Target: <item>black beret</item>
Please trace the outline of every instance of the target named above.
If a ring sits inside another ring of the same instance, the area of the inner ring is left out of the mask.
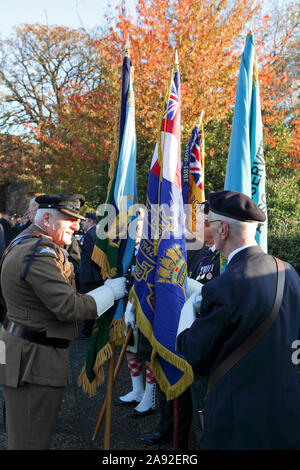
[[[200,204],[201,208],[201,212],[207,215],[209,212],[209,202],[207,201],[202,202]]]
[[[99,220],[98,216],[94,213],[85,213],[85,217],[86,219],[90,219],[96,222]]]
[[[210,193],[208,197],[210,210],[218,214],[235,219],[246,222],[251,222],[253,221],[262,222],[266,220],[265,214],[260,210],[256,204],[251,198],[244,194],[239,192],[233,191],[221,191],[217,192]]]
[[[85,220],[85,217],[80,214],[80,209],[83,205],[85,201],[84,195],[79,194],[47,194],[36,197],[35,201],[39,204],[39,208],[51,208],[59,210],[59,211],[77,218]]]

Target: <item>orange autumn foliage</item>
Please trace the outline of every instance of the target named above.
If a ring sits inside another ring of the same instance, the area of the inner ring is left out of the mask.
[[[34,86],[26,91],[36,99],[36,105],[31,107],[29,100],[20,103],[20,123],[26,124],[26,129],[39,145],[39,155],[34,156],[34,164],[25,156],[24,166],[15,165],[13,152],[5,157],[3,176],[21,178],[20,168],[40,184],[63,189],[71,182],[75,189],[84,193],[98,173],[100,179],[106,175],[118,118],[121,80],[122,61],[128,34],[130,39],[130,54],[134,69],[134,84],[137,134],[140,145],[138,149],[138,170],[151,157],[158,129],[164,94],[174,61],[175,47],[178,51],[181,80],[182,124],[182,144],[186,144],[192,129],[203,109],[205,124],[224,119],[233,109],[241,54],[250,25],[260,6],[253,0],[244,0],[212,2],[208,0],[137,0],[136,19],[130,19],[126,14],[125,1],[121,1],[113,16],[108,18],[105,31],[89,34],[83,30],[37,25],[26,25],[18,30],[18,42],[31,47],[27,73]],[[269,146],[276,147],[279,137],[269,129],[280,119],[284,118],[288,105],[285,101],[291,90],[290,77],[285,73],[279,50],[289,38],[285,34],[276,45],[266,43],[266,32],[268,28],[268,17],[254,22],[254,34],[259,65],[259,77],[265,140]],[[292,164],[296,166],[299,137],[299,120],[294,122],[294,138],[289,149]],[[216,152],[212,147],[207,153],[210,158]],[[41,87],[42,79],[48,85]],[[16,93],[13,100],[19,100]],[[16,56],[15,67],[19,64]]]
[[[244,0],[239,0],[228,5],[226,1],[213,2],[200,0],[151,1],[139,0],[137,4],[137,13],[135,21],[126,16],[125,1],[121,2],[116,17],[107,20],[111,27],[108,31],[105,42],[99,42],[99,49],[114,70],[119,65],[128,34],[130,39],[130,52],[135,71],[135,92],[137,131],[151,141],[155,140],[164,93],[174,59],[175,47],[178,51],[181,79],[182,124],[183,142],[187,141],[190,132],[202,110],[204,110],[204,122],[223,119],[234,106],[237,80],[241,54],[253,19],[254,35],[259,65],[259,79],[263,118],[266,129],[266,144],[276,147],[277,141],[276,135],[268,132],[274,123],[284,117],[289,104],[285,103],[286,98],[291,92],[291,79],[284,70],[284,65],[279,52],[289,40],[293,31],[280,37],[280,41],[268,43],[268,15],[260,19],[254,15],[260,11],[261,4]]]

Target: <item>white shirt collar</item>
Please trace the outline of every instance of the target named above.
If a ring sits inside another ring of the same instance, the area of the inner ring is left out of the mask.
[[[238,248],[231,252],[228,257],[227,262],[227,266],[231,260],[232,259],[234,255],[243,250],[247,248],[252,246],[256,246],[258,244],[254,243],[253,244],[249,244]]]

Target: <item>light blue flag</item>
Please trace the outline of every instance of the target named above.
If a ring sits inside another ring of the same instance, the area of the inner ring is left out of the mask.
[[[100,266],[103,278],[113,278],[125,275],[133,258],[136,233],[129,235],[130,226],[137,217],[134,211],[134,205],[137,201],[136,168],[136,139],[133,83],[133,70],[128,52],[123,61],[119,133],[118,159],[108,192],[107,203],[114,209],[117,220],[118,233],[108,231],[105,239],[97,236],[92,256],[92,260]],[[121,344],[124,340],[124,330],[125,326],[123,318],[124,310],[123,299],[119,299],[106,313],[96,320],[91,338],[86,362],[80,375],[78,382],[92,397],[96,392],[96,387],[102,383],[104,379],[103,363],[111,357],[112,351],[110,343]],[[115,217],[113,222],[117,222]]]
[[[121,241],[119,251],[119,263],[118,275],[125,275],[132,261],[135,245],[135,238],[129,236],[129,227],[137,217],[132,209],[137,202],[136,165],[136,139],[135,116],[135,104],[133,88],[133,68],[131,65],[126,103],[125,120],[120,148],[118,165],[114,188],[114,199],[119,217],[119,229],[121,232]],[[124,309],[124,303],[122,298],[117,303],[114,319],[123,317]]]
[[[127,272],[133,256],[135,243],[135,238],[128,236],[128,224],[132,223],[133,219],[136,215],[132,209],[137,202],[136,166],[136,145],[135,110],[135,105],[133,87],[133,69],[131,66],[126,106],[126,113],[125,122],[117,172],[114,191],[114,199],[119,212],[126,211],[128,218],[127,223],[125,228],[127,241],[126,242],[126,247],[122,256],[123,275]]]
[[[236,98],[227,166],[224,189],[242,192],[253,199],[258,206],[266,214],[266,221],[258,224],[256,236],[256,240],[259,246],[267,253],[267,211],[265,187],[265,164],[263,150],[263,128],[262,123],[260,101],[257,66],[257,60],[253,38],[253,34],[249,33],[247,37],[245,47],[242,56],[236,94]]]

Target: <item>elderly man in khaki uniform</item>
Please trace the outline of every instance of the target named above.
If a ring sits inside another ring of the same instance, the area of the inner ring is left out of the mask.
[[[74,338],[75,322],[80,320],[95,319],[101,315],[125,294],[125,277],[106,281],[104,285],[84,295],[76,292],[73,272],[66,251],[60,247],[70,244],[73,233],[79,229],[79,219],[85,219],[78,213],[85,200],[82,195],[41,195],[35,199],[39,205],[35,219],[35,223],[31,225],[14,240],[8,248],[2,264],[1,275],[1,286],[7,309],[7,315],[0,332],[0,340],[5,343],[6,363],[0,365],[0,383],[3,387],[6,407],[7,449],[48,449],[51,442],[51,436],[55,429],[56,420],[68,380],[69,358],[68,346]]]

